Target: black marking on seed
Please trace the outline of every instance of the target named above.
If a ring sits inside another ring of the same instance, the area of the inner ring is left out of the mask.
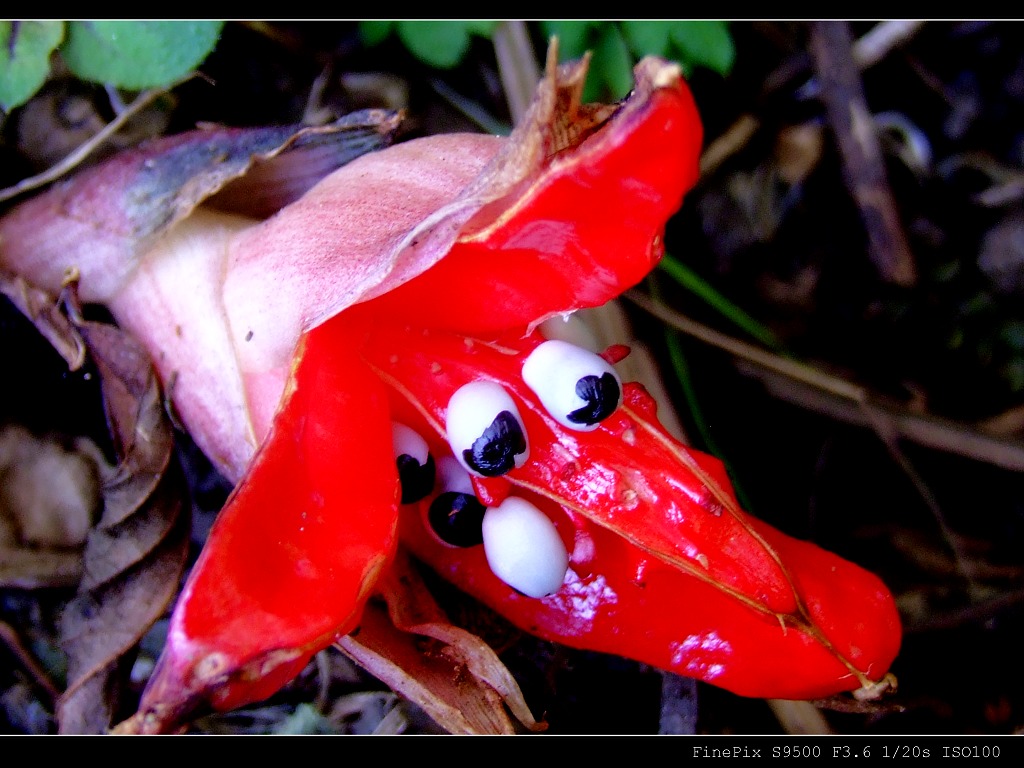
[[[441,540],[456,547],[471,547],[483,543],[482,524],[485,508],[481,502],[472,494],[450,491],[438,495],[431,503],[428,513],[428,519],[432,529]]]
[[[617,407],[620,396],[620,389],[616,378],[610,373],[605,372],[601,377],[594,375],[585,376],[577,381],[575,389],[576,395],[585,401],[587,405],[568,414],[566,419],[575,424],[594,425],[611,415]]]
[[[435,463],[432,455],[428,454],[426,462],[422,465],[413,457],[407,454],[401,454],[396,460],[401,489],[401,504],[408,504],[414,503],[426,497],[433,489],[435,478]]]
[[[467,465],[480,474],[487,477],[498,477],[508,472],[515,467],[515,456],[527,450],[526,440],[519,422],[509,411],[501,411],[484,431],[483,435],[475,440],[471,448],[463,451],[463,457]]]

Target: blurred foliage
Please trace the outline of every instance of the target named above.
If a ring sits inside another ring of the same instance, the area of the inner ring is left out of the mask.
[[[369,46],[380,44],[392,34],[396,34],[406,48],[422,62],[436,68],[449,69],[460,63],[468,51],[472,36],[490,37],[499,22],[483,20],[442,20],[430,21],[408,20],[404,21],[388,20],[371,20],[360,22],[360,32],[364,42]]]
[[[26,103],[41,87],[51,72],[51,56],[56,50],[66,66],[74,75],[83,80],[131,90],[170,85],[200,64],[218,43],[224,21],[47,21],[0,21],[0,109],[7,111]]]
[[[578,58],[588,50],[593,52],[592,76],[588,81],[584,97],[588,101],[623,98],[633,85],[632,67],[644,55],[656,55],[678,61],[688,75],[695,67],[705,67],[726,76],[731,69],[736,54],[727,22],[706,20],[692,21],[630,21],[555,20],[532,22],[533,28],[546,38],[558,36],[561,60]],[[375,20],[360,22],[360,32],[365,45],[377,45],[395,34],[412,54],[423,63],[441,69],[450,69],[461,63],[468,51],[473,36],[491,37],[499,21],[464,20],[416,21]]]
[[[578,58],[588,50],[593,52],[592,77],[588,82],[584,97],[588,102],[606,97],[623,98],[633,85],[632,67],[644,55],[655,55],[678,61],[688,76],[696,67],[704,67],[723,75],[730,73],[735,57],[735,48],[727,22],[710,20],[638,21],[597,21],[572,20],[539,22],[545,37],[558,36],[560,46],[560,56],[563,60]]]

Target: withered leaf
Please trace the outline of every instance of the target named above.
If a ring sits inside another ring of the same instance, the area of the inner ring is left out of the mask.
[[[168,535],[182,513],[184,504],[180,484],[175,477],[175,482],[158,485],[151,497],[139,510],[117,525],[108,527],[97,526],[89,534],[84,557],[84,571],[79,589],[83,591],[95,589],[141,561],[157,547]]]
[[[343,652],[391,688],[417,704],[444,729],[453,734],[512,734],[514,729],[501,704],[501,698],[493,689],[479,684],[460,663],[444,654],[444,644],[429,638],[425,639],[398,629],[390,622],[384,607],[371,602],[366,607],[359,633],[341,638],[337,644]]]
[[[169,420],[163,411],[159,385],[146,352],[128,336],[114,326],[86,321],[78,326],[101,377],[104,401],[114,443],[120,459],[119,474],[123,481],[112,483],[112,490],[116,488],[116,501],[129,501],[127,509],[110,510],[112,498],[106,502],[101,526],[109,527],[122,521],[131,511],[131,495],[136,494],[135,503],[147,498],[162,475],[170,458],[173,436]],[[130,479],[127,489],[123,483]]]
[[[545,725],[535,721],[515,680],[490,647],[478,637],[450,623],[425,586],[404,551],[400,549],[394,566],[380,587],[388,609],[377,603],[368,604],[358,633],[341,638],[337,644],[344,653],[395,690],[416,703],[447,731],[460,734],[512,734],[515,729],[505,710],[506,706],[524,726],[532,730],[544,730]]]
[[[67,446],[62,439],[38,438],[20,425],[9,425],[0,430],[0,587],[31,589],[46,587],[74,587],[82,574],[82,547],[100,505],[99,470],[97,463],[98,449],[87,439],[76,440],[74,446]]]
[[[121,658],[132,649],[150,627],[163,613],[175,595],[188,550],[188,515],[181,515],[169,534],[145,560],[96,590],[81,594],[69,604],[62,618],[61,633],[68,658],[68,687],[58,702],[57,714],[60,733],[98,733],[108,729],[116,712],[117,672]]]
[[[81,367],[85,360],[85,344],[75,329],[65,316],[59,311],[55,302],[49,294],[28,283],[24,278],[0,269],[0,292],[7,296],[12,302],[35,326],[65,360],[72,371]]]
[[[173,435],[151,364],[138,345],[114,326],[83,322],[78,326],[100,373],[106,410],[120,464],[103,488],[105,508],[99,524],[90,532],[85,551],[84,574],[77,597],[66,608],[61,625],[62,642],[68,657],[68,688],[58,703],[58,725],[62,733],[94,733],[106,731],[116,714],[121,668],[128,662],[126,655],[163,613],[177,591],[189,547],[189,519],[184,502],[184,483],[180,470],[170,463]]]
[[[59,587],[71,587],[78,583],[83,569],[83,558],[78,550],[32,549],[18,546],[0,545],[0,587],[24,589]]]

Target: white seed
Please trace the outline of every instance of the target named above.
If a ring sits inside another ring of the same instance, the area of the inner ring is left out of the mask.
[[[401,504],[415,503],[426,497],[433,488],[435,480],[435,463],[430,454],[428,445],[421,435],[406,425],[393,421],[392,426],[393,452],[398,470],[401,491]]]
[[[548,340],[536,347],[524,362],[522,373],[525,383],[537,396],[550,415],[563,426],[580,431],[590,431],[596,429],[599,423],[616,409],[621,402],[622,387],[620,378],[612,366],[599,355],[561,340]]]
[[[514,401],[499,383],[488,381],[477,381],[464,385],[453,394],[448,404],[446,420],[447,437],[454,455],[467,471],[477,476],[495,477],[522,466],[528,458],[529,450],[525,427]]]
[[[601,347],[594,332],[577,311],[554,316],[542,322],[538,328],[544,338],[560,340],[591,351],[598,351]]]
[[[415,460],[422,466],[426,464],[429,454],[429,447],[423,437],[410,427],[398,422],[392,422],[393,450],[396,459],[403,455],[407,455]]]
[[[569,558],[560,536],[551,520],[538,508],[524,499],[517,497],[508,497],[497,507],[488,508],[484,515],[482,529],[485,555],[492,572],[505,583],[529,597],[539,598],[557,591],[562,585],[568,566]]]

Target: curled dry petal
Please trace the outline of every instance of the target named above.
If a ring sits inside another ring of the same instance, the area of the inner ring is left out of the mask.
[[[227,327],[222,295],[230,235],[258,223],[251,217],[294,201],[326,173],[358,156],[386,145],[398,125],[397,114],[364,110],[321,128],[294,126],[246,129],[210,128],[152,141],[120,154],[19,205],[0,220],[0,267],[57,296],[68,274],[76,275],[82,301],[107,303],[120,323],[144,344],[187,427],[214,462],[233,480],[241,476],[258,443],[254,436]],[[239,200],[252,205],[242,212]],[[280,398],[279,387],[270,410]]]
[[[338,647],[381,680],[418,704],[440,725],[452,733],[498,734],[514,732],[505,707],[528,729],[538,731],[546,727],[535,721],[515,680],[490,647],[477,636],[450,624],[411,563],[407,553],[400,549],[393,567],[381,581],[380,591],[387,605],[387,617],[378,605],[368,605],[359,632],[338,639]],[[431,638],[438,648],[424,654],[424,638]]]

